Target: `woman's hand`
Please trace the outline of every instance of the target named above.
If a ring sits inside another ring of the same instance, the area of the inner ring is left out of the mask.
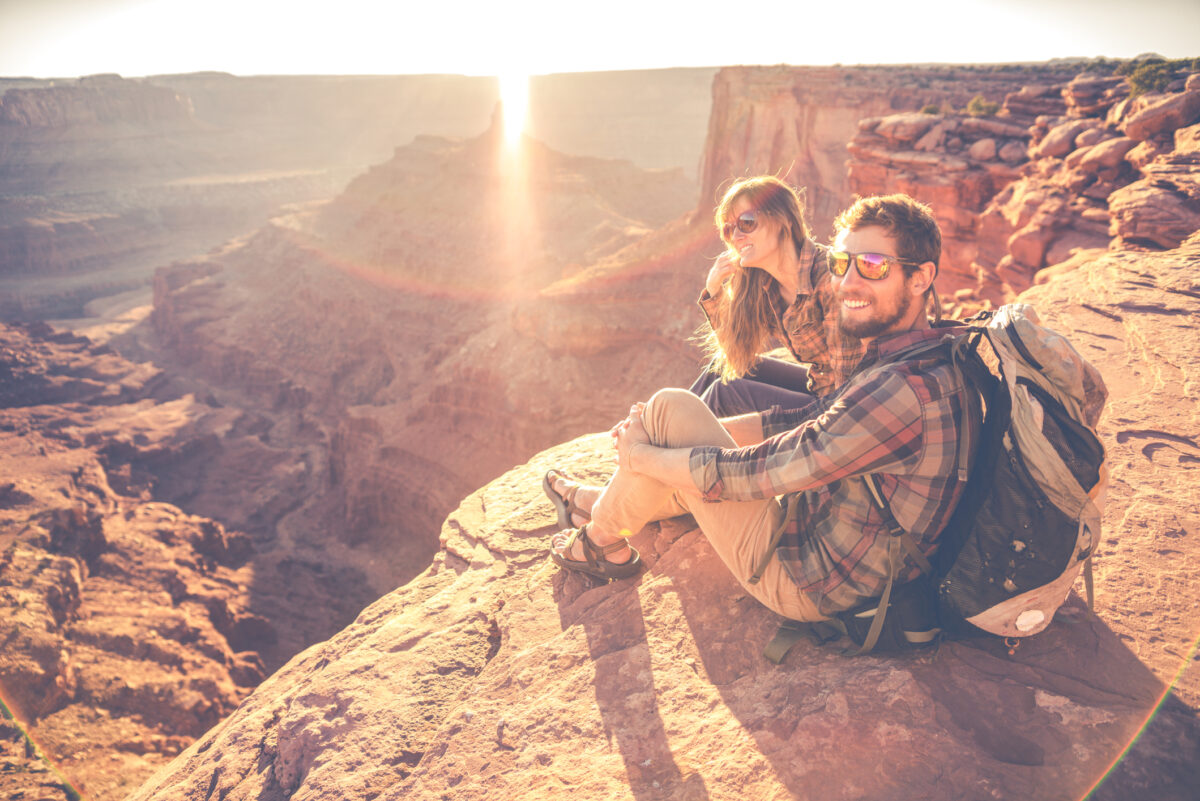
[[[646,404],[638,402],[632,406],[628,417],[613,427],[611,431],[618,456],[618,467],[637,473],[630,465],[630,452],[635,445],[642,444],[652,444],[642,422],[642,415]]]
[[[709,271],[706,281],[706,289],[710,297],[716,297],[724,284],[739,265],[739,260],[736,254],[727,250],[717,257]]]

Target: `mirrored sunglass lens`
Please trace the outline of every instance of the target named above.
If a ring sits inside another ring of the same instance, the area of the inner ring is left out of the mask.
[[[737,218],[737,226],[740,231],[744,233],[750,233],[754,231],[757,225],[757,218],[755,212],[745,212]]]
[[[734,227],[734,223],[726,223],[722,226],[721,231],[722,237],[727,240],[731,237]]]
[[[866,253],[857,255],[857,266],[860,273],[864,278],[871,279],[879,279],[885,276],[888,270],[889,257],[879,254]]]
[[[835,252],[831,251],[828,255],[829,270],[835,275],[840,276],[846,274],[849,264],[849,254],[841,252]]]

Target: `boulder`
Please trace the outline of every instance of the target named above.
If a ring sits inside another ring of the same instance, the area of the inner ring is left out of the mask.
[[[1048,156],[1063,157],[1075,149],[1075,140],[1078,135],[1092,126],[1088,120],[1075,120],[1060,124],[1051,129],[1033,150],[1034,157],[1039,158]]]
[[[1129,151],[1137,144],[1133,139],[1126,137],[1120,137],[1104,141],[1088,149],[1078,165],[1083,169],[1091,171],[1115,168],[1121,165]]]
[[[1182,93],[1166,96],[1129,117],[1123,127],[1124,134],[1135,141],[1142,141],[1163,134],[1167,134],[1181,127],[1188,126],[1200,119],[1200,90],[1190,90]]]
[[[998,154],[1000,159],[1006,163],[1011,164],[1017,164],[1027,160],[1027,153],[1025,145],[1018,141],[1006,141],[999,149]]]
[[[1074,170],[1080,166],[1092,148],[1089,146],[1074,149],[1066,158],[1064,164],[1068,170]]]
[[[995,140],[991,138],[984,138],[973,143],[968,149],[968,155],[973,159],[979,161],[990,161],[996,157],[997,148]]]
[[[1075,147],[1085,147],[1097,144],[1113,136],[1103,128],[1098,126],[1087,129],[1082,132],[1075,138]]]
[[[905,144],[914,142],[923,136],[938,120],[938,116],[918,113],[893,114],[885,118],[875,127],[874,132],[893,143],[900,144]]]
[[[1138,143],[1126,153],[1126,160],[1137,170],[1141,171],[1159,155],[1167,151],[1157,140],[1149,139]]]
[[[943,124],[937,124],[928,130],[914,145],[915,150],[928,152],[940,149],[946,139],[947,127]]]
[[[1128,185],[1113,192],[1107,199],[1112,216],[1111,234],[1129,242],[1147,244],[1162,248],[1174,248],[1200,228],[1200,193],[1190,195],[1171,182],[1159,179],[1147,178]]]

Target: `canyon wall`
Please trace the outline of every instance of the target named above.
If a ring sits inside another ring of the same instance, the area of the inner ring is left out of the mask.
[[[802,650],[782,672],[755,656],[775,621],[734,586],[697,530],[683,522],[651,527],[636,540],[652,567],[638,582],[602,587],[548,573],[544,544],[553,524],[538,484],[552,464],[600,480],[612,469],[605,437],[571,441],[623,417],[629,403],[664,385],[686,386],[699,366],[688,336],[702,318],[693,301],[719,244],[709,218],[717,185],[740,173],[780,170],[790,141],[805,172],[818,226],[849,198],[850,177],[836,175],[860,120],[836,104],[880,114],[985,94],[1032,121],[1018,135],[942,113],[921,136],[951,118],[967,151],[986,138],[1035,150],[1066,112],[1067,73],[1019,67],[1012,70],[735,68],[717,75],[699,199],[685,171],[565,153],[530,138],[506,151],[496,130],[462,139],[423,135],[395,148],[330,201],[299,206],[202,257],[181,258],[155,272],[152,321],[110,341],[130,362],[92,375],[85,363],[116,356],[101,345],[63,340],[68,367],[43,368],[58,392],[11,401],[12,453],[34,433],[47,454],[87,468],[73,479],[53,460],[3,494],[17,537],[4,543],[0,577],[21,643],[3,664],[38,738],[107,800],[189,744],[187,664],[209,679],[218,716],[302,648],[333,636],[297,657],[143,789],[141,797],[341,795],[491,797],[572,789],[588,797],[797,796],[824,784],[875,797],[1045,796],[1060,787],[1085,790],[1138,727],[1187,653],[1197,520],[1169,499],[1194,495],[1195,410],[1177,401],[1192,387],[1196,241],[1158,238],[1188,226],[1191,126],[1149,136],[1158,165],[1112,213],[1116,252],[1052,273],[1027,296],[1101,366],[1115,393],[1104,437],[1119,470],[1106,523],[1100,618],[1072,605],[1051,635],[1018,652],[959,642],[932,654],[847,664],[840,655]],[[1197,758],[1195,712],[1172,700],[1106,798],[1172,794]],[[108,640],[88,634],[105,614],[119,621],[133,614],[95,584],[103,610],[60,603],[92,576],[147,589],[121,600],[162,610]],[[961,172],[987,173],[991,183],[934,203],[1001,197],[1014,166],[979,154]],[[865,122],[863,148],[890,160],[907,147],[904,118]],[[192,115],[219,107],[228,76],[189,76],[196,84]],[[1191,102],[1182,88],[1129,109],[1176,121]],[[145,692],[182,700],[160,719],[126,722]],[[75,665],[100,665],[95,646],[127,669],[95,669],[106,690],[80,689]],[[137,650],[164,631],[203,644],[202,652]],[[1074,81],[1080,119],[1115,86]],[[119,734],[85,754],[71,737],[104,723]],[[844,782],[869,756],[872,764],[916,766]],[[1013,75],[1025,69],[1046,82],[1020,90]],[[1178,694],[1194,705],[1200,692],[1188,673]],[[107,752],[119,752],[123,776],[102,767]],[[338,635],[362,606],[400,584]],[[823,126],[849,127],[836,147]],[[53,685],[45,710],[29,700]],[[63,259],[88,259],[82,244]]]
[[[848,204],[855,189],[846,178],[846,145],[854,135],[860,120],[905,111],[916,111],[926,106],[963,108],[977,94],[994,102],[1030,83],[1066,80],[1075,73],[1069,67],[1048,65],[907,65],[868,67],[743,67],[723,69],[714,81],[712,113],[700,178],[699,214],[708,215],[732,178],[770,173],[807,190],[807,206],[815,237],[825,242],[832,233],[832,220]]]
[[[0,318],[80,317],[89,300],[148,286],[154,267],[204,253],[231,238],[252,232],[286,206],[330,198],[368,165],[387,161],[396,147],[423,135],[469,137],[485,129],[498,97],[493,78],[444,75],[410,76],[284,76],[242,77],[219,73],[197,73],[130,80],[107,74],[70,81],[4,80],[0,97]],[[531,131],[569,153],[630,160],[644,168],[679,169],[691,180],[703,145],[712,68],[541,76],[531,80]]]
[[[316,489],[303,447],[271,444],[270,435],[290,425],[280,413],[267,420],[219,403],[210,392],[201,400],[152,365],[128,361],[106,346],[35,324],[0,329],[0,582],[0,698],[22,727],[0,718],[0,798],[120,799],[235,708],[258,682],[309,642],[347,624],[369,599],[361,575],[330,560],[330,552],[309,553],[274,541],[275,521],[296,498]],[[243,523],[235,529],[179,508],[218,502],[225,518]],[[210,499],[196,485],[207,470],[218,475],[207,483]]]

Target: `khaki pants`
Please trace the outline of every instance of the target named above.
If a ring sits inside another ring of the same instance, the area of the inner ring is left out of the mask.
[[[827,619],[817,611],[816,604],[801,592],[776,557],[771,559],[758,584],[747,583],[767,549],[772,533],[781,522],[785,511],[776,498],[746,502],[723,501],[718,503],[703,502],[697,494],[679,492],[655,479],[619,468],[593,507],[593,519],[605,530],[637,533],[649,522],[691,513],[718,555],[749,594],[774,611],[788,618],[807,621]],[[697,396],[682,389],[664,389],[655,394],[647,404],[642,420],[652,443],[658,447],[679,448],[712,445],[730,448],[737,446],[720,422]]]

